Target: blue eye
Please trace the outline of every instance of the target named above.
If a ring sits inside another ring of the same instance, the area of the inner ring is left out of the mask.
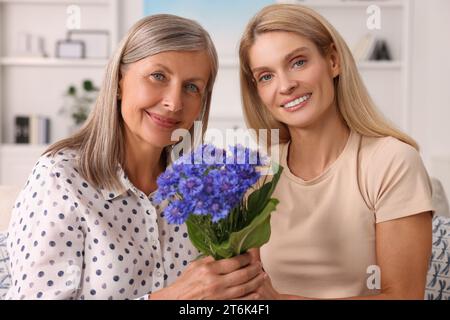
[[[270,74],[266,74],[262,76],[261,76],[258,81],[261,82],[266,82],[271,80],[273,76]]]
[[[300,67],[304,66],[304,65],[306,62],[306,60],[300,59],[301,60],[296,60],[298,61],[294,62],[293,66],[296,67]]]
[[[188,91],[196,93],[199,92],[199,88],[194,84],[190,83],[186,85],[186,88]]]
[[[165,80],[166,78],[164,74],[160,73],[152,73],[151,76],[152,77],[156,80],[161,81]]]

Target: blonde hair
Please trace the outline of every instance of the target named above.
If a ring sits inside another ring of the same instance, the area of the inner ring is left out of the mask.
[[[340,63],[340,74],[333,80],[337,106],[340,114],[349,128],[364,136],[378,137],[391,136],[412,146],[418,150],[418,145],[413,139],[393,126],[379,113],[366,88],[360,76],[355,62],[350,50],[343,39],[331,24],[319,14],[313,10],[302,5],[277,4],[267,6],[257,13],[248,24],[241,39],[239,48],[240,68],[240,82],[244,115],[247,126],[254,129],[280,129],[280,143],[290,141],[290,134],[286,125],[274,119],[259,97],[250,66],[248,53],[258,35],[268,32],[279,31],[291,32],[306,38],[314,43],[324,58],[334,44]]]
[[[146,17],[134,24],[126,36],[122,39],[107,66],[105,76],[93,109],[83,127],[75,134],[50,146],[44,153],[53,155],[64,149],[75,149],[80,152],[79,167],[81,175],[95,186],[122,190],[123,187],[117,175],[118,164],[123,164],[125,160],[125,149],[124,126],[117,97],[119,90],[119,82],[121,73],[127,65],[156,54],[168,51],[193,51],[206,50],[209,60],[211,73],[209,78],[201,112],[198,121],[202,121],[202,135],[207,128],[213,85],[218,71],[218,59],[215,47],[208,33],[195,21],[173,15],[161,14]],[[162,157],[167,157],[168,150],[164,151]],[[193,125],[190,130],[193,137]]]

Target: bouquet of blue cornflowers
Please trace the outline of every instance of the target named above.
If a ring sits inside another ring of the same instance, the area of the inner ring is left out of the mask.
[[[186,223],[190,240],[197,249],[204,255],[210,255],[216,259],[229,258],[243,253],[252,248],[260,247],[270,239],[270,216],[278,204],[278,200],[271,197],[282,170],[281,166],[269,183],[264,179],[262,187],[255,189],[254,185],[260,180],[261,174],[259,169],[268,161],[257,152],[238,145],[230,148],[230,153],[210,145],[202,145],[193,152],[180,158],[157,179],[158,189],[155,200],[159,203],[168,200],[163,213],[169,224],[181,224]]]

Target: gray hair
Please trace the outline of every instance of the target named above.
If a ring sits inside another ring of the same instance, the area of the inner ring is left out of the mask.
[[[197,51],[204,50],[208,53],[211,73],[208,82],[201,112],[198,121],[202,121],[202,134],[206,131],[208,121],[212,91],[218,68],[218,61],[216,49],[207,31],[196,22],[192,20],[169,14],[159,14],[146,17],[134,24],[127,34],[121,41],[107,66],[105,75],[94,108],[84,126],[75,134],[50,146],[45,153],[55,154],[59,151],[65,149],[76,149],[80,152],[79,167],[84,178],[97,187],[105,187],[119,190],[123,188],[117,174],[118,165],[124,163],[125,157],[125,149],[124,126],[117,97],[119,90],[119,80],[127,65],[156,54],[168,51]],[[194,127],[190,127],[192,137]],[[161,155],[166,157],[168,150]]]

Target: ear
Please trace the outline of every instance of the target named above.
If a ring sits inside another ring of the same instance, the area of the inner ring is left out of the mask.
[[[340,73],[340,60],[335,44],[333,43],[330,47],[328,57],[330,64],[330,71],[331,73],[333,78],[336,78]]]

